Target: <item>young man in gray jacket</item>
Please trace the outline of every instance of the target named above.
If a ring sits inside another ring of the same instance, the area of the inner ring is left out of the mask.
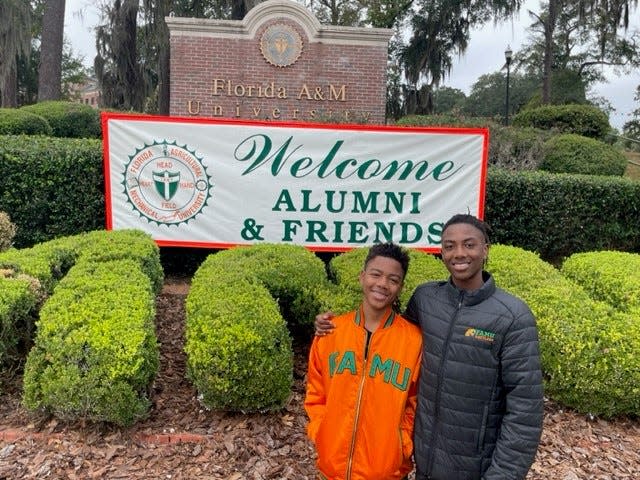
[[[423,336],[423,352],[414,435],[416,480],[523,480],[534,460],[541,434],[543,414],[543,394],[537,330],[534,317],[525,303],[497,287],[491,275],[483,270],[489,247],[489,240],[485,223],[470,215],[455,215],[444,225],[442,235],[442,259],[450,274],[449,281],[425,283],[417,288],[409,301],[405,316],[420,325]]]

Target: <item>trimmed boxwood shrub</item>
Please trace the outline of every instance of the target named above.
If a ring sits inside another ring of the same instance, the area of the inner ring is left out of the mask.
[[[594,299],[608,303],[616,309],[625,312],[631,312],[640,309],[640,254],[614,251],[601,251],[574,254],[563,262],[561,270],[564,275],[582,286],[589,294]]]
[[[637,354],[640,348],[640,323],[631,315],[619,312],[604,303],[592,300],[581,287],[568,279],[552,266],[544,262],[535,254],[516,247],[494,245],[490,250],[488,270],[492,272],[499,286],[523,299],[531,308],[536,318],[540,336],[540,347],[546,394],[556,400],[581,412],[608,417],[627,414],[636,415],[640,414],[640,358]]]
[[[12,108],[0,108],[0,135],[42,135],[49,136],[54,132],[51,126],[44,117],[24,110]]]
[[[553,130],[559,133],[570,133],[601,140],[605,138],[611,129],[606,114],[595,106],[580,104],[567,104],[563,105],[545,105],[534,108],[522,110],[514,116],[512,125],[518,127],[531,127],[546,130]]]
[[[543,151],[544,156],[539,168],[553,173],[571,173],[578,174],[624,176],[628,159],[617,148],[600,141],[574,134],[566,134],[552,137],[545,143]]]
[[[254,277],[262,283],[278,303],[281,313],[291,328],[310,326],[319,308],[317,292],[323,289],[327,282],[325,265],[316,255],[299,245],[283,244],[258,244],[247,247],[238,247],[215,253],[210,263],[223,270],[232,271],[240,271],[249,276]]]
[[[57,286],[54,293],[42,308],[34,345],[25,363],[23,404],[29,409],[46,411],[62,419],[83,419],[129,425],[146,415],[151,405],[147,390],[156,374],[159,362],[159,354],[153,321],[155,316],[153,288],[149,279],[141,270],[138,262],[128,259],[103,262],[83,262],[73,267]]]
[[[51,135],[55,137],[80,138],[100,138],[101,134],[100,116],[100,112],[87,105],[75,102],[63,101],[46,101],[21,107],[22,111],[38,115],[46,119],[52,129]]]
[[[128,230],[108,231],[100,230],[74,236],[72,241],[76,246],[78,254],[77,262],[103,262],[124,259],[135,260],[139,265],[143,273],[148,277],[151,282],[153,293],[158,294],[162,287],[164,276],[159,255],[159,246],[151,239],[150,235],[139,230]]]
[[[197,389],[199,401],[207,408],[231,411],[266,411],[282,408],[289,397],[293,380],[293,357],[291,341],[285,322],[279,312],[278,304],[264,285],[249,271],[238,269],[229,269],[225,263],[216,261],[219,254],[212,254],[200,267],[194,275],[186,304],[185,351],[187,355],[187,375]]]

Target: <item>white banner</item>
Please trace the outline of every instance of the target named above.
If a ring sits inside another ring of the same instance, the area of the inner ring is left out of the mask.
[[[341,251],[378,242],[393,241],[408,247],[438,252],[442,224],[455,213],[470,213],[483,218],[488,139],[487,129],[422,128],[258,122],[193,118],[140,116],[102,113],[108,229],[139,229],[149,233],[159,245],[221,248],[262,242],[299,244],[316,251]]]

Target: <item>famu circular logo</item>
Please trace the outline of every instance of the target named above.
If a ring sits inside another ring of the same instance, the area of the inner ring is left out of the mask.
[[[207,204],[213,185],[200,156],[186,146],[164,140],[145,145],[130,156],[124,171],[124,189],[128,201],[137,212],[151,222],[168,225],[177,225],[188,222],[199,214]]]

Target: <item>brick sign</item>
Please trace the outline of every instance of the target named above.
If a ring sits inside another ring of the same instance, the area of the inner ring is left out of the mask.
[[[264,120],[374,124],[385,124],[387,48],[392,31],[387,29],[324,26],[301,5],[291,0],[272,0],[259,4],[249,11],[243,21],[227,21],[206,19],[167,17],[166,21],[170,32],[170,115]]]

